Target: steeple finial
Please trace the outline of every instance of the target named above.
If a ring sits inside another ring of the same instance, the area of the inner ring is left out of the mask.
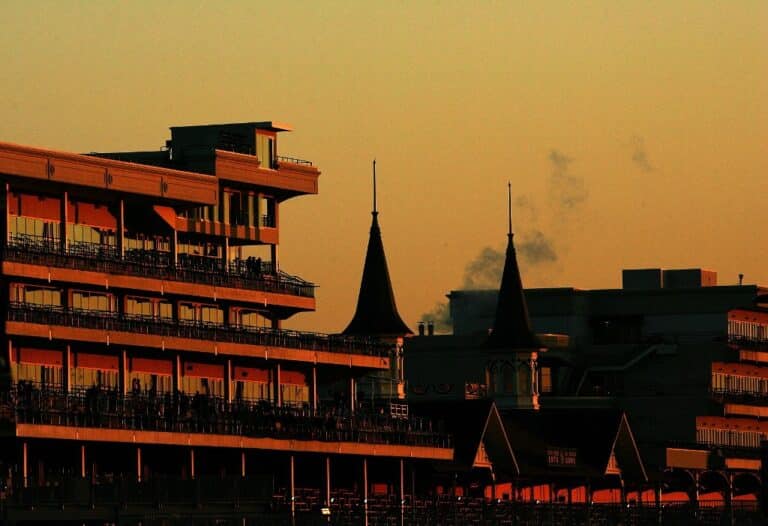
[[[377,197],[376,190],[377,192],[376,183],[376,160],[374,157],[373,162],[373,208],[372,215],[378,215],[377,208]]]
[[[512,214],[511,191],[511,181],[508,181],[508,218],[509,226],[508,235],[512,237]]]

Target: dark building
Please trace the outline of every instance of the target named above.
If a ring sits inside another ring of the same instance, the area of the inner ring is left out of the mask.
[[[722,495],[727,500],[733,495],[757,495],[760,443],[768,437],[768,428],[762,422],[768,414],[765,403],[768,398],[768,289],[755,285],[717,285],[716,273],[699,269],[668,270],[642,269],[624,271],[622,289],[580,290],[571,288],[529,289],[525,294],[535,332],[550,335],[551,348],[539,361],[540,400],[542,408],[589,407],[617,408],[626,411],[650,474],[657,477],[666,470],[686,473],[689,488],[696,488],[696,494]],[[486,333],[493,323],[496,291],[452,291],[449,295],[452,320],[457,338],[473,338]]]

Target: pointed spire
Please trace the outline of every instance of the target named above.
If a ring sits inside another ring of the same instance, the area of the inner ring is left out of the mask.
[[[370,336],[378,336],[391,335],[402,336],[413,333],[403,321],[398,312],[391,283],[378,221],[376,186],[376,162],[374,158],[373,165],[373,199],[372,222],[356,310],[353,319],[342,333],[347,335]]]
[[[508,182],[508,242],[497,306],[496,316],[493,328],[488,340],[488,345],[496,348],[527,349],[541,347],[541,344],[532,329],[529,316],[513,240],[514,235],[512,229],[511,182]]]

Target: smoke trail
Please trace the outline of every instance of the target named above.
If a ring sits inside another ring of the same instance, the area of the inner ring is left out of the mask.
[[[553,263],[558,260],[558,256],[554,248],[552,241],[545,236],[540,230],[535,230],[523,235],[522,241],[517,248],[517,250],[523,261],[531,265],[535,265],[543,263]]]
[[[644,139],[640,136],[635,135],[631,139],[631,144],[633,149],[632,156],[632,162],[642,171],[646,173],[654,171],[654,168],[649,159],[645,146]]]
[[[586,200],[588,196],[588,190],[583,178],[571,175],[570,166],[574,160],[558,150],[552,149],[548,157],[552,166],[551,175],[549,181],[549,186],[550,198],[554,201],[555,213],[560,219]]]
[[[447,302],[438,302],[429,312],[422,314],[420,321],[425,322],[434,322],[435,332],[449,332],[452,328],[452,320],[450,316],[450,310]]]

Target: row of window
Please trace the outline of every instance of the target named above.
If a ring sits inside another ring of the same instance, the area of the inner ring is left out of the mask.
[[[712,387],[714,391],[736,392],[749,393],[757,395],[768,395],[768,378],[764,378],[747,376],[729,374],[714,372],[712,375]]]
[[[729,320],[728,325],[728,334],[729,338],[738,339],[745,339],[753,341],[768,341],[768,325],[761,323],[736,320]]]
[[[699,428],[697,431],[697,442],[704,444],[711,445],[729,447],[759,448],[762,440],[768,439],[768,434],[763,433],[756,431],[749,431],[727,430],[707,428]]]
[[[42,389],[61,389],[63,385],[63,369],[59,366],[48,366],[35,364],[17,363],[12,370],[14,382],[26,382]],[[70,380],[72,390],[84,390],[95,386],[107,390],[119,390],[119,371],[77,367],[72,367]],[[128,375],[128,384],[132,393],[151,393],[160,395],[173,392],[171,375],[131,371]],[[198,394],[216,397],[224,397],[224,380],[220,378],[210,378],[191,376],[182,376],[180,383],[180,391],[191,396]],[[233,382],[235,400],[271,400],[273,396],[272,385],[267,382],[238,380]],[[290,405],[298,405],[309,402],[309,386],[282,384],[280,388],[283,403]]]
[[[63,290],[57,288],[24,284],[11,284],[10,295],[11,302],[44,307],[63,307]],[[123,314],[144,318],[170,321],[174,319],[172,302],[166,299],[131,296],[126,296],[123,303]],[[118,313],[118,297],[106,292],[71,290],[70,307],[74,310],[107,313]],[[219,305],[188,302],[178,302],[178,318],[180,322],[223,326],[224,322],[224,311]],[[235,307],[230,310],[230,325],[237,327],[266,327],[271,324],[270,320],[260,311]]]

